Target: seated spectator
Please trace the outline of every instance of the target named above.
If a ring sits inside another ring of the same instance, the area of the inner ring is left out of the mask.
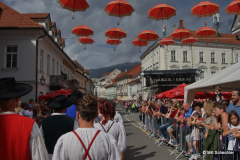
[[[239,117],[240,115],[240,89],[236,88],[238,89],[234,89],[232,92],[232,95],[233,103],[229,104],[229,105],[226,111],[228,113],[233,110],[235,110],[238,114]]]
[[[240,137],[236,136],[234,136],[240,134],[239,130],[240,130],[239,116],[238,115],[236,111],[233,110],[229,112],[229,116],[228,118],[229,124],[228,122],[226,130],[223,132],[223,136],[227,136],[228,134],[228,151],[234,151],[234,155],[232,154],[227,154],[224,156],[224,160],[229,160],[234,158],[236,159],[240,159],[240,153],[239,155],[240,145]]]

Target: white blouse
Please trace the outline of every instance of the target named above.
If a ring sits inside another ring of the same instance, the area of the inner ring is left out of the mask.
[[[114,137],[118,144],[118,149],[119,147],[120,152],[124,152],[125,151],[127,147],[126,142],[126,134],[124,126],[120,123],[116,122],[113,123],[113,121],[110,120],[109,119],[105,125],[103,125],[102,122],[99,123],[95,123],[94,126],[96,128],[99,130],[101,130],[105,132],[106,131],[106,133],[109,129],[109,132],[108,133],[112,135]],[[113,124],[112,126],[112,122]],[[101,123],[102,125],[101,127]],[[102,128],[104,127],[104,129]],[[105,131],[103,130],[105,129]]]
[[[122,118],[120,114],[116,112],[116,114],[114,118],[114,120],[115,122],[122,123],[122,125],[124,125],[123,122]]]
[[[55,146],[53,156],[53,160],[78,160],[82,159],[85,153],[85,151],[81,143],[77,137],[73,132],[68,132],[60,137],[57,142]],[[97,136],[90,149],[89,152],[88,152],[92,160],[121,160],[121,157],[120,152],[118,148],[116,140],[110,135],[105,133],[101,130],[100,132]],[[87,149],[97,131],[97,129],[93,128],[79,128],[74,131],[79,135],[79,136],[82,140],[86,148]],[[86,160],[88,160],[89,159],[87,155]]]

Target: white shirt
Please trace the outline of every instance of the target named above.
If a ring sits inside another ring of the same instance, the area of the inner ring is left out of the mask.
[[[84,157],[85,151],[82,145],[76,136],[73,132],[68,132],[60,137],[57,142],[54,149],[53,160],[80,160]],[[105,133],[102,130],[97,136],[91,147],[89,151],[89,154],[92,160],[121,160],[121,157],[120,152],[118,148],[116,140],[109,134]],[[74,131],[80,136],[86,148],[88,148],[89,145],[95,135],[97,131],[97,129],[93,128],[79,128]],[[89,158],[87,156],[86,160]]]
[[[80,127],[79,126],[79,125],[77,121],[75,120],[74,119],[74,123],[73,130],[74,130]],[[67,115],[64,113],[52,113],[51,117],[52,116],[63,115]],[[40,131],[41,133],[44,140],[44,133],[42,127],[42,126],[41,124]],[[53,155],[51,154],[47,154],[49,155],[49,159],[51,160]]]
[[[123,122],[121,115],[119,113],[118,114],[116,110],[116,115],[114,117],[114,121],[117,122],[122,123],[122,125],[124,125]]]
[[[49,160],[49,159],[46,147],[44,142],[40,131],[38,125],[34,122],[34,123],[32,127],[31,136],[29,142],[29,147],[31,160]],[[14,112],[2,112],[4,113],[0,113],[0,117],[1,115],[10,114],[17,114]],[[21,133],[16,133],[16,134],[20,139],[21,137]]]
[[[28,116],[30,118],[34,117],[33,116],[33,111],[25,110],[24,112],[24,116]]]
[[[238,138],[236,138],[230,137],[234,139],[232,140],[228,140],[228,150],[231,151],[239,151],[240,149],[240,139]],[[229,130],[234,129],[235,128],[240,129],[240,124],[239,126],[235,126],[231,125],[231,127],[228,123],[227,125],[229,126]]]
[[[120,152],[124,152],[126,149],[127,148],[127,145],[126,145],[126,132],[125,132],[124,126],[121,123],[113,123],[113,121],[110,120],[108,120],[106,124],[101,126],[102,122],[99,123],[96,123],[94,125],[95,128],[97,128],[98,130],[101,130],[105,132],[106,131],[107,132],[109,130],[109,132],[108,133],[111,134],[115,139],[117,141],[118,147],[119,148]],[[102,126],[104,127],[104,129],[102,128]],[[111,129],[109,130],[109,128]],[[112,123],[113,123],[113,126]],[[111,127],[112,124],[112,127]],[[105,131],[104,131],[105,128]],[[101,124],[100,123],[101,123]],[[110,127],[111,127],[111,128]]]

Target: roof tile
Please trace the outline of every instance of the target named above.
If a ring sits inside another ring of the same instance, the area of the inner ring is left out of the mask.
[[[23,15],[29,18],[34,19],[44,19],[48,17],[50,13],[23,13]]]

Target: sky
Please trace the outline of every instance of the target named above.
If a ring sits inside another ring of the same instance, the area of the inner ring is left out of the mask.
[[[145,30],[151,30],[157,32],[160,38],[163,38],[162,28],[162,21],[156,21],[148,18],[147,14],[148,10],[156,5],[165,3],[176,8],[176,15],[168,20],[163,21],[167,28],[167,37],[171,34],[173,25],[179,26],[179,20],[183,20],[184,27],[190,30],[196,30],[204,26],[205,18],[199,18],[191,15],[191,8],[202,1],[199,0],[127,0],[135,10],[131,16],[124,17],[120,19],[120,25],[117,26],[118,19],[117,17],[109,16],[104,10],[106,6],[111,0],[87,0],[90,7],[84,12],[75,12],[74,14],[76,18],[72,20],[71,16],[72,12],[61,7],[57,0],[0,0],[2,2],[6,4],[21,13],[50,13],[51,21],[56,23],[57,28],[61,30],[62,39],[64,37],[66,46],[64,50],[72,60],[77,60],[85,69],[93,69],[105,67],[128,62],[140,62],[140,56],[148,47],[142,47],[141,49],[142,53],[139,53],[139,47],[136,47],[131,44],[138,34]],[[231,0],[210,0],[220,6],[220,24],[219,33],[231,33],[230,30],[233,22],[234,16],[224,12],[225,8],[231,3]],[[96,41],[92,45],[88,45],[85,51],[84,46],[78,42],[79,37],[76,36],[70,33],[74,27],[80,25],[86,25],[94,30],[94,35],[90,36]],[[123,39],[121,44],[117,46],[116,52],[113,47],[106,44],[107,37],[105,35],[106,30],[115,27],[119,27],[127,33],[127,38]],[[212,17],[208,17],[208,27],[212,27],[215,28]],[[150,41],[150,45],[154,43]]]

